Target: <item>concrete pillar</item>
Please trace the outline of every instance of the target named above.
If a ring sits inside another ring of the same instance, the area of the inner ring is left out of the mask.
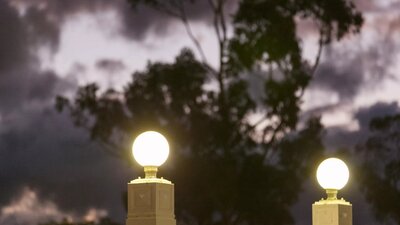
[[[139,178],[128,183],[128,211],[126,225],[176,225],[176,222],[174,212],[174,185],[169,181],[162,178],[145,178],[143,179]]]
[[[315,225],[352,225],[352,205],[348,202],[342,199],[333,199],[335,200],[327,199],[323,199],[314,203],[312,206],[312,224]]]

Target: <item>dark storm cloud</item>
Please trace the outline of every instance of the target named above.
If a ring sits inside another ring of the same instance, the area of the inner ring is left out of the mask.
[[[29,51],[26,38],[26,31],[18,16],[17,12],[13,9],[4,1],[0,1],[0,76],[3,76],[5,70],[12,68],[18,65],[26,63],[26,62],[29,57]]]
[[[96,62],[96,68],[97,68],[106,72],[110,73],[114,73],[119,72],[122,70],[126,69],[126,68],[125,64],[121,61],[120,60],[108,59],[102,59]]]
[[[361,143],[368,137],[369,131],[369,124],[372,118],[381,117],[395,114],[400,113],[400,108],[397,102],[385,103],[387,102],[378,102],[368,107],[363,107],[358,109],[353,115],[354,118],[359,125],[359,129],[354,131],[350,131],[343,127],[338,126],[334,126],[326,128],[326,136],[324,137],[324,141],[328,149],[351,148],[357,144]]]
[[[56,51],[59,44],[60,34],[60,25],[58,20],[49,16],[38,9],[33,7],[29,7],[25,13],[23,20],[24,24],[28,27],[29,37],[32,42],[39,46],[48,46],[51,50]]]
[[[369,107],[364,107],[359,109],[354,115],[354,117],[358,122],[361,128],[368,128],[370,122],[373,118],[378,117],[393,115],[399,113],[400,113],[400,108],[397,102],[386,103],[384,102],[378,102],[373,105]]]
[[[400,2],[394,2],[386,4],[376,0],[355,1],[355,4],[363,11],[366,21],[362,28],[361,33],[356,36],[352,42],[340,47],[336,47],[328,46],[324,51],[322,62],[317,69],[315,79],[312,80],[311,87],[332,92],[337,93],[341,101],[351,100],[363,90],[374,91],[385,80],[390,79],[394,80],[399,78],[389,68],[396,65],[400,44],[398,37],[400,33],[400,16],[396,13],[400,7]]]
[[[90,144],[88,136],[85,132],[74,127],[71,123],[68,115],[60,115],[49,109],[44,109],[24,111],[13,120],[19,125],[3,131],[0,137],[1,160],[0,167],[0,191],[0,206],[6,205],[25,187],[29,187],[38,192],[40,198],[52,200],[62,211],[75,213],[79,215],[84,214],[89,208],[94,207],[109,210],[111,215],[119,219],[123,217],[122,193],[127,183],[133,176],[129,171],[128,167],[119,160],[113,159],[99,152],[95,144]]]
[[[39,38],[53,38],[53,44],[58,42],[61,24],[71,16],[81,13],[102,13],[108,10],[112,10],[116,12],[119,17],[121,24],[121,28],[120,33],[130,38],[140,40],[147,36],[149,31],[153,32],[159,35],[165,34],[170,26],[176,19],[147,7],[140,6],[134,10],[126,0],[72,0],[64,1],[42,0],[9,0],[21,6],[28,7],[26,18],[38,32]],[[212,17],[210,7],[207,1],[197,1],[194,3],[186,3],[187,18],[192,21],[201,21],[212,22]],[[234,8],[231,5],[229,9]]]
[[[44,104],[47,100],[42,99],[55,98],[40,90],[47,90],[44,83],[36,87],[32,84],[31,94],[27,98],[18,100],[19,104],[14,104],[8,112],[3,113],[0,130],[0,208],[9,204],[12,199],[19,195],[21,190],[27,187],[31,188],[39,194],[40,199],[48,199],[55,203],[63,212],[70,212],[80,216],[90,208],[94,207],[107,210],[112,217],[122,220],[123,216],[122,194],[128,181],[133,178],[132,171],[120,160],[114,159],[100,152],[101,147],[91,143],[86,132],[73,126],[67,112],[61,115],[55,112],[52,103]],[[2,101],[1,107],[5,106]]]
[[[43,46],[50,47],[54,54],[59,46],[63,23],[78,13],[95,13],[100,14],[108,10],[115,10],[120,17],[122,25],[120,32],[130,38],[141,40],[151,31],[161,35],[166,32],[173,19],[148,8],[140,7],[134,12],[124,0],[109,1],[105,0],[72,0],[64,1],[42,0],[10,0],[0,2],[0,199],[0,208],[7,206],[27,188],[35,191],[42,200],[48,200],[55,203],[63,212],[81,215],[93,207],[107,210],[112,218],[123,221],[125,214],[122,203],[122,193],[126,188],[126,183],[134,177],[132,169],[123,164],[121,160],[111,158],[101,153],[101,147],[90,142],[87,132],[74,127],[68,114],[57,114],[54,109],[54,97],[68,90],[76,90],[77,84],[73,81],[61,78],[52,71],[40,71],[40,62],[34,53]],[[211,21],[210,12],[206,1],[199,1],[196,5],[188,7],[188,16],[191,21]],[[98,69],[113,71],[126,68],[123,63],[112,59],[102,59],[96,65]],[[78,73],[85,72],[86,65],[77,64],[72,70]]]
[[[144,38],[147,31],[152,31],[158,35],[164,35],[168,30],[170,24],[171,26],[171,22],[176,22],[177,20],[163,13],[158,12],[153,10],[146,7],[139,7],[132,12],[132,9],[126,6],[126,2],[123,3],[125,4],[121,4],[120,11],[122,13],[123,29],[123,33],[129,37],[137,39]],[[197,1],[193,4],[186,4],[186,13],[189,20],[193,22],[202,22],[211,23],[212,19],[211,9],[207,1]]]
[[[53,201],[63,212],[71,212],[81,215],[93,207],[108,210],[111,217],[122,222],[125,215],[122,203],[122,193],[126,188],[126,183],[133,178],[132,170],[120,161],[100,153],[101,147],[90,142],[86,132],[74,127],[68,114],[57,114],[54,109],[54,96],[69,90],[74,90],[78,87],[73,81],[62,79],[51,71],[40,71],[39,60],[33,53],[40,47],[49,46],[55,53],[59,44],[62,25],[69,17],[79,13],[100,13],[106,10],[116,10],[121,17],[123,34],[136,39],[144,38],[149,30],[164,32],[171,20],[147,8],[139,8],[134,14],[125,1],[78,0],[60,1],[16,1],[0,1],[0,184],[0,208],[7,206],[27,187],[35,191],[41,199]],[[97,68],[105,70],[116,70],[125,67],[122,63],[111,59],[98,61]],[[196,9],[189,9],[191,20],[200,20],[204,14],[204,4],[200,4]],[[85,71],[85,66],[76,64],[75,71]]]
[[[362,85],[364,81],[363,72],[360,64],[361,56],[348,62],[344,65],[338,66],[332,64],[332,61],[326,62],[320,65],[317,71],[315,78],[312,82],[313,85],[317,86],[317,88],[326,89],[337,93],[341,99],[350,98],[354,97],[358,92]]]
[[[38,60],[30,52],[36,47],[35,43],[31,41],[29,37],[30,27],[18,16],[18,12],[5,1],[0,1],[0,91],[0,116],[7,118],[7,114],[23,106],[25,102],[34,101],[39,101],[43,102],[48,101],[55,95],[56,91],[62,91],[71,86],[68,81],[59,79],[52,71],[38,71]]]
[[[68,90],[73,90],[77,89],[77,84],[67,79],[62,79],[53,72],[40,70],[38,58],[30,53],[40,45],[54,45],[55,35],[51,38],[33,39],[30,35],[32,30],[45,32],[46,27],[33,27],[24,20],[28,14],[32,15],[28,10],[25,17],[20,17],[16,9],[4,1],[0,1],[0,185],[0,209],[8,205],[27,187],[31,188],[36,191],[41,199],[48,199],[55,203],[63,212],[73,212],[80,215],[93,207],[107,209],[112,217],[122,220],[124,212],[121,199],[121,193],[125,190],[126,182],[133,177],[130,169],[120,161],[100,153],[100,146],[90,143],[89,138],[86,132],[74,127],[68,114],[57,114],[54,109],[54,99],[57,94],[61,94]],[[42,15],[36,15],[35,19],[40,23]],[[48,33],[55,32],[53,28],[49,28]]]
[[[337,93],[341,101],[351,100],[363,90],[367,88],[373,90],[378,87],[385,78],[394,79],[395,75],[390,73],[388,69],[391,66],[395,65],[399,41],[391,34],[381,36],[380,39],[375,41],[375,44],[368,49],[364,50],[359,46],[355,46],[351,49],[347,49],[333,50],[328,48],[323,61],[317,69],[315,77],[311,83],[311,88],[325,90],[335,93]]]
[[[16,113],[21,108],[30,103],[34,103],[38,106],[43,106],[53,102],[54,96],[65,91],[70,88],[76,87],[76,85],[67,80],[60,79],[53,71],[37,71],[33,68],[29,67],[22,67],[24,68],[4,72],[0,77],[0,113],[3,118],[7,118],[9,114]]]

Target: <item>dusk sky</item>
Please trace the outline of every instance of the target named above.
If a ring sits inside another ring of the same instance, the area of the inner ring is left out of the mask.
[[[68,112],[58,113],[54,108],[56,95],[72,97],[80,85],[97,82],[103,90],[111,87],[121,91],[135,70],[143,70],[149,60],[171,62],[183,47],[195,48],[182,24],[176,20],[147,8],[139,8],[134,12],[124,0],[0,0],[0,225],[35,224],[52,219],[93,220],[107,215],[122,223],[126,217],[122,202],[122,194],[128,182],[142,172],[121,161],[102,153],[99,146],[91,142],[87,131],[74,127]],[[325,48],[316,75],[304,96],[301,117],[306,118],[312,115],[320,115],[325,128],[324,142],[327,149],[333,151],[342,147],[351,147],[365,138],[369,120],[376,116],[389,115],[400,112],[400,0],[356,0],[356,6],[363,14],[365,21],[360,34],[346,36],[340,43],[335,42]],[[210,22],[210,13],[204,0],[190,8],[190,22],[197,38],[200,42],[211,65],[217,66],[217,43]],[[293,214],[297,225],[311,224],[311,204],[325,195],[315,181],[310,181],[303,187],[304,191],[293,208]],[[356,187],[350,182],[341,195],[353,203],[354,224],[373,225],[377,224],[369,207]],[[313,61],[317,51],[317,36],[312,21],[299,21],[298,34],[302,41],[304,57]],[[233,2],[228,10],[236,10]]]

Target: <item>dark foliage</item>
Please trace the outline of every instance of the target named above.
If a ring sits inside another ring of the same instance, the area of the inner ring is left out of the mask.
[[[300,41],[296,35],[296,17],[313,18],[319,23],[320,47],[330,42],[332,38],[341,39],[346,33],[359,30],[363,20],[352,4],[344,0],[282,1],[269,0],[257,1],[240,1],[232,22],[235,31],[232,39],[227,36],[227,21],[231,21],[225,14],[225,5],[231,1],[218,0],[209,2],[220,53],[218,70],[209,65],[200,45],[193,34],[186,13],[186,8],[196,1],[173,0],[167,1],[146,1],[130,0],[134,7],[143,4],[180,19],[184,24],[202,59],[197,60],[191,50],[183,49],[173,63],[149,63],[145,70],[133,74],[131,82],[120,92],[109,90],[101,93],[95,83],[80,88],[73,102],[62,97],[57,98],[58,110],[68,109],[76,125],[88,129],[93,140],[103,143],[106,152],[131,162],[130,145],[135,136],[144,130],[156,130],[166,135],[172,147],[172,153],[168,163],[160,171],[176,184],[176,212],[179,223],[196,225],[221,224],[294,224],[289,209],[296,200],[302,184],[310,172],[311,168],[321,156],[323,148],[320,138],[322,128],[317,117],[300,125],[298,116],[302,95],[310,80],[318,61],[312,66],[302,58]],[[249,81],[255,78],[254,71],[262,75],[260,80],[262,89],[259,100],[251,95],[252,89]]]
[[[361,177],[361,188],[367,199],[372,205],[377,216],[377,218],[383,221],[391,221],[400,224],[400,137],[400,115],[389,116],[374,118],[370,123],[370,135],[364,143],[357,146],[357,154],[363,161],[359,169]]]

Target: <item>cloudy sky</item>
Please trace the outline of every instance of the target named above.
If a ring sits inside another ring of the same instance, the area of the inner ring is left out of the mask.
[[[21,223],[32,224],[50,219],[92,220],[107,215],[122,223],[126,215],[120,199],[127,182],[135,176],[134,168],[108,156],[100,154],[96,145],[90,142],[87,133],[74,127],[68,115],[54,112],[54,97],[59,94],[71,96],[79,85],[96,82],[104,89],[110,87],[121,89],[131,77],[133,71],[143,69],[149,60],[171,61],[184,46],[194,47],[187,37],[184,28],[179,22],[146,8],[140,8],[134,13],[124,0],[0,0],[0,225]],[[342,42],[333,44],[324,49],[322,60],[316,76],[304,97],[302,116],[321,115],[322,121],[327,128],[325,139],[326,147],[332,150],[339,147],[350,146],[365,137],[368,122],[372,117],[400,112],[400,0],[357,0],[356,5],[364,13],[365,23],[360,35],[346,37]],[[217,64],[216,43],[210,25],[210,17],[207,4],[200,2],[189,13],[192,26],[211,64]],[[312,182],[304,187],[305,191],[293,209],[297,224],[310,224],[312,202],[320,198],[319,188]],[[314,58],[316,51],[316,38],[311,26],[303,21],[298,30],[306,58]],[[345,189],[354,205],[355,223],[371,217],[371,212],[355,188]],[[367,219],[366,225],[379,224],[371,219]]]

